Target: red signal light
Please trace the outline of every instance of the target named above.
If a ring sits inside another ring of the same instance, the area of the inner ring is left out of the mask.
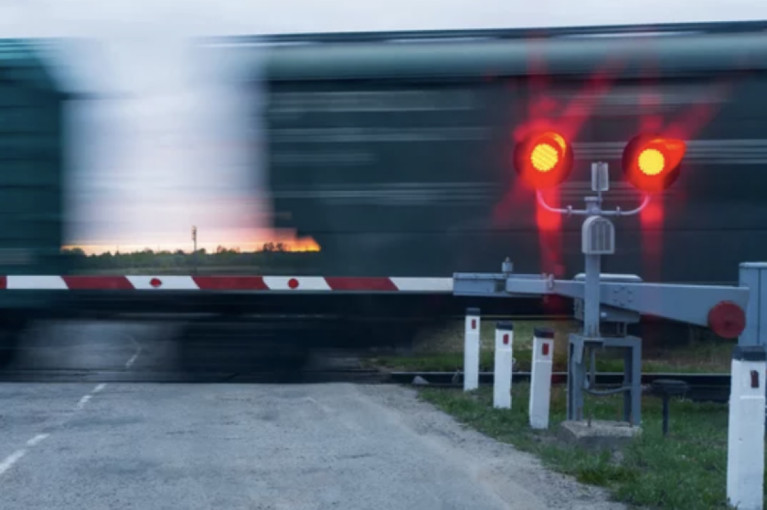
[[[640,135],[631,140],[624,150],[622,163],[624,172],[629,182],[637,188],[648,193],[659,192],[667,188],[678,178],[680,165],[686,150],[686,144],[680,140],[651,135]]]
[[[516,145],[514,152],[514,165],[517,172],[528,184],[537,189],[549,188],[557,185],[566,179],[572,169],[573,159],[572,149],[563,136],[555,131],[545,131],[532,134]]]

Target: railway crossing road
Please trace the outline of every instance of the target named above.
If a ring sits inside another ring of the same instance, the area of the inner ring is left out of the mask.
[[[346,383],[307,385],[178,384],[123,383],[5,383],[0,386],[2,442],[0,446],[0,505],[3,509],[164,508],[322,509],[327,508],[378,509],[622,508],[606,501],[603,493],[547,471],[531,457],[461,427],[450,418],[417,399],[413,390],[394,386],[357,385]]]
[[[136,324],[78,323],[39,328],[28,337],[13,368],[38,379],[0,379],[0,471],[0,508],[4,510],[69,509],[297,509],[536,509],[623,508],[607,500],[604,493],[543,469],[535,458],[460,426],[451,418],[418,399],[413,389],[396,386],[342,383],[310,384],[156,383],[145,375],[174,368],[178,351],[170,326],[145,327]],[[269,339],[274,330],[250,330],[224,338],[206,333],[196,338],[208,366],[238,371],[262,354],[260,347],[249,353],[247,347]],[[68,371],[64,378],[57,378],[55,370]]]

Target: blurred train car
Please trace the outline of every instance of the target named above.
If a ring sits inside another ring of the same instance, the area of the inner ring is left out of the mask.
[[[767,253],[767,179],[763,176],[767,155],[767,34],[763,23],[678,26],[463,32],[426,34],[328,34],[285,36],[250,41],[261,56],[252,86],[256,94],[266,94],[264,114],[268,152],[268,172],[277,224],[314,238],[322,248],[324,273],[336,275],[450,276],[454,271],[497,271],[507,255],[521,272],[546,272],[568,277],[582,270],[579,219],[554,216],[537,207],[534,193],[518,180],[512,165],[513,145],[526,130],[546,126],[563,132],[574,147],[575,167],[569,181],[547,197],[558,204],[579,206],[590,189],[590,162],[607,161],[611,168],[612,188],[606,200],[625,209],[639,205],[642,196],[621,178],[621,154],[629,139],[641,133],[659,133],[679,137],[688,142],[681,177],[639,216],[618,221],[617,253],[603,261],[604,272],[641,274],[646,280],[734,283],[740,261],[763,259]]]
[[[45,64],[38,46],[28,41],[0,39],[0,275],[0,288],[6,288],[6,275],[23,274],[63,274],[68,270],[66,260],[61,254],[63,237],[62,182],[64,163],[64,110],[67,98]],[[54,309],[56,294],[32,292],[8,294],[0,291],[0,344],[4,347],[12,346],[17,338],[17,334],[32,316]],[[10,349],[1,349],[0,362],[10,353]]]
[[[568,182],[546,196],[554,204],[578,206],[589,189],[589,164],[596,160],[610,163],[612,183],[607,202],[626,209],[636,206],[642,197],[621,178],[620,159],[625,144],[636,134],[654,132],[686,139],[687,151],[680,178],[639,216],[618,221],[618,252],[604,261],[603,271],[640,274],[646,280],[733,283],[739,261],[764,259],[767,249],[767,181],[762,174],[767,158],[767,99],[767,23],[746,22],[642,27],[594,27],[542,30],[289,35],[206,40],[200,45],[218,52],[238,70],[241,90],[253,97],[252,125],[259,136],[253,145],[263,153],[266,191],[273,213],[273,228],[287,228],[314,239],[322,249],[310,266],[295,269],[294,275],[450,277],[456,271],[497,271],[507,255],[520,272],[550,272],[567,278],[582,270],[578,220],[548,214],[536,205],[535,194],[517,179],[511,160],[515,142],[529,130],[546,127],[562,131],[574,148],[576,166]],[[59,90],[31,42],[1,41],[0,46],[0,212],[0,274],[62,275],[73,270],[60,254],[63,227],[62,192],[65,94]],[[376,317],[430,319],[460,313],[468,305],[480,305],[485,311],[517,314],[568,313],[562,301],[458,299],[446,294],[307,294],[199,292],[129,292],[121,291],[45,292],[29,290],[0,293],[1,323],[6,345],[27,319],[39,314],[96,315],[143,311],[210,312],[231,314],[303,312],[359,321]],[[370,337],[391,336],[393,329],[369,327]],[[406,339],[418,325],[402,329],[398,322],[395,333]]]

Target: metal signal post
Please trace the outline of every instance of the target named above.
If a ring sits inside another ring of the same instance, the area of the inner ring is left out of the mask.
[[[197,256],[198,258],[197,249],[197,227],[193,225],[191,231],[193,243],[193,253],[192,257],[193,261],[193,270],[194,274],[197,274]]]
[[[645,283],[636,275],[601,274],[601,256],[615,253],[615,228],[610,218],[637,214],[650,202],[648,195],[637,208],[625,211],[618,208],[607,210],[602,208],[602,193],[609,189],[608,166],[604,163],[593,163],[592,168],[592,189],[597,195],[585,197],[585,209],[550,207],[538,191],[537,200],[547,210],[566,215],[585,216],[582,228],[581,250],[585,257],[585,271],[571,280],[555,280],[552,275],[529,274],[515,274],[510,271],[511,264],[505,263],[501,274],[454,273],[454,295],[466,296],[519,297],[534,295],[554,294],[575,299],[574,316],[583,323],[582,331],[569,337],[568,360],[568,420],[582,420],[584,392],[596,395],[622,393],[624,397],[624,420],[635,425],[641,424],[641,339],[627,334],[627,325],[639,322],[640,315],[645,314],[710,327],[719,335],[728,338],[738,337],[745,326],[745,311],[750,290],[744,286],[706,286]],[[624,349],[624,381],[622,387],[601,391],[595,388],[595,358],[597,350],[605,347]]]
[[[583,420],[584,391],[595,393],[596,365],[596,350],[603,347],[619,347],[627,350],[624,360],[624,382],[621,387],[598,394],[624,393],[624,420],[637,425],[641,422],[641,339],[625,335],[627,323],[638,321],[638,316],[624,316],[618,335],[603,336],[600,327],[602,318],[600,300],[601,256],[615,253],[615,227],[606,216],[627,216],[637,214],[650,202],[647,195],[639,207],[629,211],[602,209],[602,193],[609,190],[609,171],[607,163],[597,162],[592,164],[591,179],[592,189],[598,195],[585,197],[586,208],[581,210],[570,208],[559,210],[549,207],[541,193],[537,192],[537,201],[546,209],[563,214],[585,216],[582,227],[581,250],[585,257],[585,269],[583,280],[583,299],[578,301],[576,306],[582,305],[583,333],[570,335],[568,350],[568,397],[567,416],[569,420]],[[613,280],[635,280],[630,277],[613,277]],[[590,360],[590,367],[585,365]],[[576,311],[576,316],[582,315]],[[587,381],[587,371],[590,376]]]

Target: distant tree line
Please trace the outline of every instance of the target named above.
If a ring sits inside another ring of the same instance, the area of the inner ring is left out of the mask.
[[[154,251],[150,249],[127,253],[116,251],[89,255],[79,248],[62,250],[69,259],[69,265],[76,269],[91,270],[146,268],[164,269],[219,268],[234,267],[249,268],[277,268],[317,259],[318,252],[289,252],[283,243],[270,243],[263,244],[261,251],[243,252],[236,248],[218,247],[215,252],[208,252],[203,248],[195,252],[173,251]]]

